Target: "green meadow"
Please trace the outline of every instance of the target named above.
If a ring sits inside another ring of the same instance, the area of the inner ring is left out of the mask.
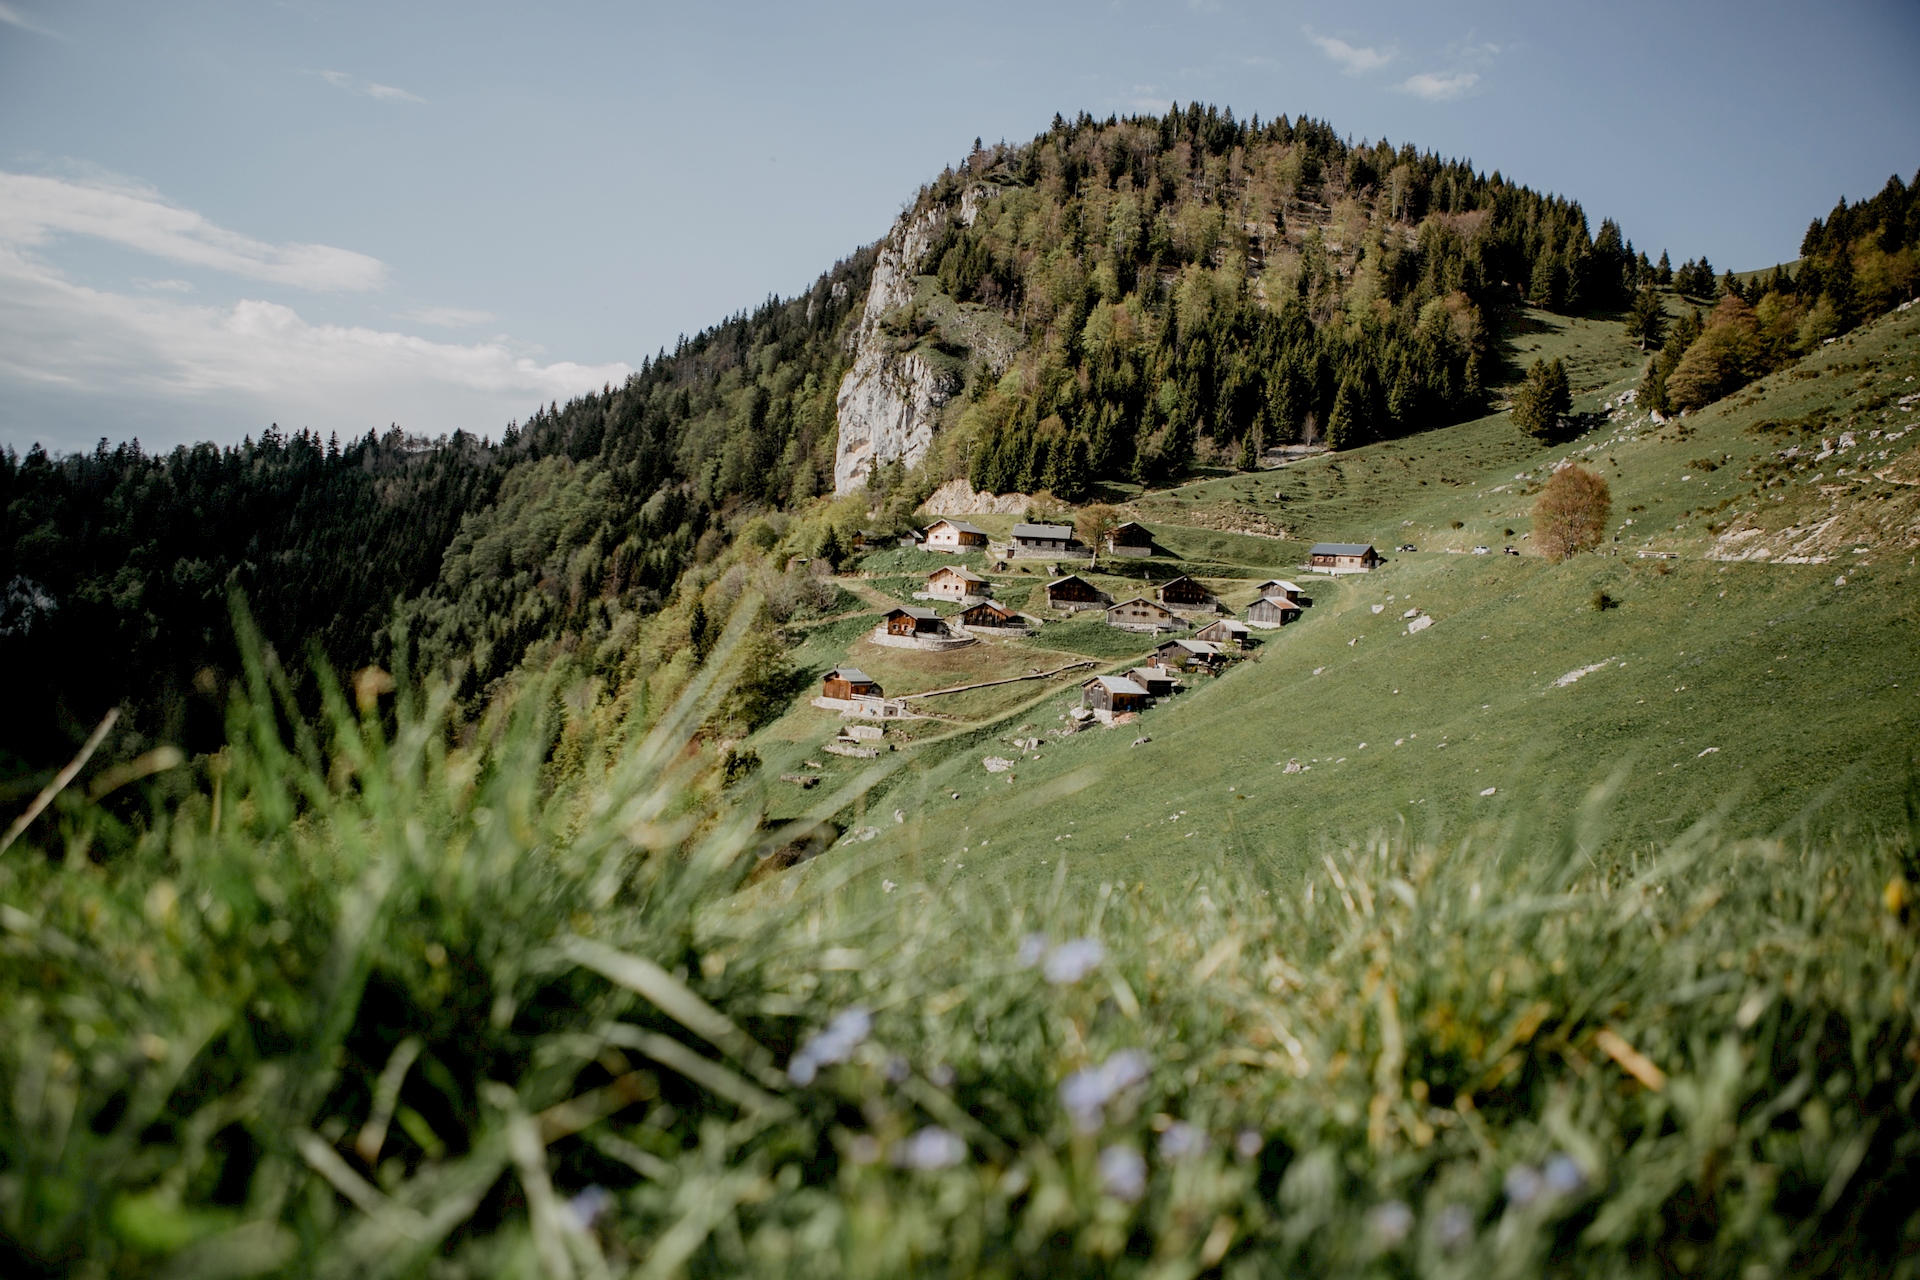
[[[1612,852],[1631,856],[1704,822],[1732,835],[1788,834],[1842,823],[1871,828],[1899,823],[1920,730],[1920,595],[1911,522],[1807,564],[1710,559],[1719,531],[1746,512],[1813,525],[1833,510],[1876,502],[1873,491],[1830,493],[1806,470],[1763,492],[1754,476],[1796,441],[1817,449],[1818,434],[1777,424],[1862,402],[1920,372],[1920,312],[1891,316],[1726,402],[1662,427],[1628,407],[1601,412],[1633,383],[1639,359],[1614,325],[1535,313],[1512,340],[1516,360],[1538,353],[1567,358],[1586,432],[1548,448],[1517,433],[1503,415],[1256,474],[1213,476],[1135,501],[1167,555],[1141,566],[1157,580],[1190,570],[1236,604],[1235,581],[1274,574],[1300,580],[1315,602],[1293,626],[1261,633],[1248,657],[1217,678],[1201,677],[1127,727],[1055,737],[1085,671],[1036,702],[1034,684],[1010,685],[970,704],[928,702],[973,731],[900,734],[887,779],[841,816],[843,826],[879,829],[858,851],[873,880],[937,879],[956,873],[1030,886],[1052,879],[1062,863],[1089,882],[1179,883],[1220,856],[1309,867],[1331,842],[1402,827],[1427,838],[1562,821],[1593,788],[1612,779]],[[1528,552],[1530,498],[1555,461],[1573,458],[1601,471],[1611,486],[1613,535],[1599,550],[1556,565]],[[1048,623],[1034,640],[978,651],[969,669],[1030,670],[1026,648],[1083,654],[1116,666],[1146,650],[1146,641],[1087,619]],[[1374,541],[1389,562],[1374,573],[1331,578],[1303,572],[1304,549],[1312,539]],[[1173,523],[1184,510],[1220,516],[1236,509],[1287,524],[1286,541]],[[887,662],[889,691],[934,688],[931,655],[899,653]],[[1849,428],[1898,430],[1905,415],[1883,393]],[[839,718],[808,709],[813,733],[831,734]],[[987,755],[1018,760],[1008,774],[985,771]],[[1038,735],[1045,745],[1016,753],[1006,744]],[[1434,621],[1409,635],[1410,609]],[[1127,579],[1094,578],[1118,597]],[[767,736],[793,736],[791,716]]]

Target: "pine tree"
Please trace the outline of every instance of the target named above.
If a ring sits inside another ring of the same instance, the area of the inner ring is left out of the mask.
[[[1528,435],[1541,440],[1551,439],[1560,421],[1571,411],[1570,386],[1563,361],[1557,358],[1551,362],[1538,358],[1529,369],[1522,385],[1513,395],[1510,412],[1515,425]]]
[[[1655,269],[1655,278],[1657,283],[1664,288],[1673,285],[1674,273],[1668,254],[1664,249]]]
[[[1657,291],[1651,288],[1643,288],[1636,292],[1624,326],[1627,339],[1636,342],[1642,352],[1663,342],[1667,321],[1663,299]]]
[[[1333,450],[1349,449],[1366,443],[1370,435],[1370,397],[1361,374],[1350,371],[1340,383],[1329,418],[1326,431],[1326,445]]]

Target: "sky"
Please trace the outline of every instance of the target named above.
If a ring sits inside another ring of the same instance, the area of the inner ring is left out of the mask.
[[[1743,270],[1793,258],[1808,221],[1920,168],[1920,4],[1267,3],[775,4],[218,2],[0,0],[0,447],[68,452],[137,436],[148,450],[304,427],[348,437],[371,429],[492,435],[542,405],[620,380],[646,356],[772,295],[792,296],[857,247],[881,237],[918,188],[983,140],[1027,141],[1059,114],[1156,112],[1197,99],[1247,116],[1314,115],[1355,139],[1405,141],[1583,202],[1592,225],[1613,216],[1639,248]]]

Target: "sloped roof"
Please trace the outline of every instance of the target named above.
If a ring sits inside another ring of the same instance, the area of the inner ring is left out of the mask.
[[[822,678],[826,680],[840,679],[852,684],[867,683],[875,683],[872,677],[855,667],[840,667],[830,671]]]
[[[1219,655],[1222,651],[1215,642],[1181,638],[1168,641],[1159,647],[1163,648],[1174,645],[1184,648],[1195,654],[1213,656]]]
[[[1137,530],[1143,533],[1151,533],[1145,526],[1137,521],[1127,521],[1115,526],[1113,532],[1116,534],[1123,530]]]
[[[982,576],[961,565],[948,565],[937,569],[928,575],[930,579],[946,575],[957,576],[967,581],[978,582],[983,582],[987,580]]]
[[[1141,596],[1137,596],[1128,600],[1122,601],[1109,606],[1109,611],[1115,610],[1136,604],[1146,605],[1163,613],[1168,612],[1161,604]]]
[[[1317,543],[1311,548],[1310,555],[1361,556],[1373,550],[1372,544],[1342,543]]]
[[[1076,583],[1094,590],[1093,586],[1078,575],[1068,575],[1045,584],[1049,590],[1067,583]]]
[[[1243,631],[1247,629],[1244,624],[1235,619],[1225,618],[1209,623],[1204,629],[1220,628],[1230,631]]]
[[[979,534],[986,537],[985,531],[966,522],[949,519],[938,519],[926,527],[928,532],[942,525],[946,525],[960,532]]]
[[[940,614],[935,610],[910,606],[899,606],[889,611],[885,617],[891,617],[903,614],[920,621],[940,619]]]
[[[1268,588],[1276,587],[1288,592],[1298,593],[1303,590],[1299,585],[1287,580],[1271,579],[1262,582],[1257,585],[1256,590],[1264,596]]]
[[[1087,681],[1083,687],[1097,684],[1106,689],[1109,693],[1139,696],[1149,696],[1148,690],[1129,678],[1118,676],[1098,676]]]
[[[1044,524],[1018,523],[1013,526],[1011,535],[1015,538],[1025,538],[1045,540],[1072,540],[1074,532],[1071,526]]]
[[[1297,602],[1275,596],[1263,596],[1249,605],[1250,609],[1262,605],[1266,605],[1284,611],[1290,611],[1301,612],[1301,607]]]

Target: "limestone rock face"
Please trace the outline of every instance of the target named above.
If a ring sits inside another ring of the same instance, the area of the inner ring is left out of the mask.
[[[981,200],[994,193],[987,187],[967,190],[956,212],[941,204],[903,214],[889,233],[877,257],[861,319],[853,337],[855,359],[837,394],[838,431],[834,470],[835,494],[844,494],[863,486],[876,465],[899,460],[910,466],[922,459],[931,443],[938,413],[960,389],[959,377],[940,368],[917,351],[898,352],[881,321],[913,303],[915,267],[954,217],[964,226],[971,225]]]
[[[942,483],[920,509],[930,517],[988,514],[1021,514],[1027,510],[1032,500],[1029,495],[1018,493],[1002,495],[973,491],[965,476]]]

